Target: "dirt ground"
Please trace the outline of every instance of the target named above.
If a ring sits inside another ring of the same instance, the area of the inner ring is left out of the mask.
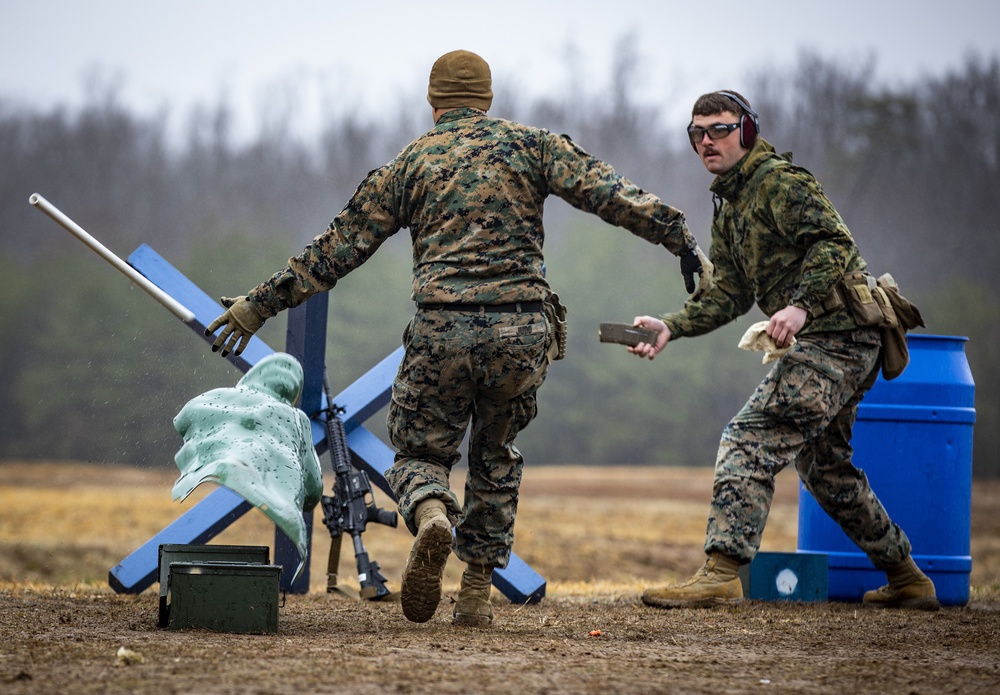
[[[865,609],[860,604],[745,601],[742,605],[723,609],[662,611],[643,607],[637,598],[645,587],[684,578],[698,567],[712,472],[680,469],[527,468],[514,550],[547,580],[546,596],[538,605],[514,605],[494,590],[495,626],[491,629],[457,628],[450,624],[451,598],[458,589],[459,562],[452,560],[445,575],[445,598],[435,617],[425,625],[406,622],[396,602],[361,602],[324,591],[327,542],[321,523],[314,537],[310,594],[286,596],[276,635],[242,635],[157,628],[158,585],[136,595],[116,595],[107,585],[107,571],[190,506],[170,502],[171,472],[84,465],[0,462],[0,693],[460,693],[758,693],[1000,693],[1000,481],[975,481],[972,499],[972,587],[970,604],[930,613]],[[795,550],[797,522],[795,478],[783,474],[762,550]],[[395,590],[411,540],[405,530],[372,526],[364,536],[368,548]],[[273,529],[255,509],[212,542],[272,544]],[[353,558],[345,547],[340,577],[354,578]]]

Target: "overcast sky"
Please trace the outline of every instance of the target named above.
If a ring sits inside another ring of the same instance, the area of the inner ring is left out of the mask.
[[[47,109],[55,105],[77,106],[84,100],[88,75],[117,86],[119,99],[142,114],[168,110],[172,118],[185,114],[193,104],[215,105],[223,94],[236,109],[241,127],[257,128],[266,103],[292,84],[299,95],[300,128],[316,124],[323,108],[375,109],[397,103],[401,94],[421,94],[435,57],[461,47],[480,53],[491,65],[496,83],[516,85],[532,96],[565,86],[568,48],[574,46],[578,67],[590,85],[607,85],[610,59],[622,37],[631,37],[641,70],[635,80],[652,102],[668,109],[680,103],[680,120],[698,94],[724,87],[741,89],[741,77],[752,71],[792,65],[802,48],[834,61],[856,64],[874,56],[880,81],[905,81],[960,68],[972,51],[989,58],[1000,54],[1000,0],[803,0],[711,1],[505,0],[501,2],[422,1],[218,0],[0,0],[0,100]],[[311,101],[308,94],[336,94],[336,104]]]

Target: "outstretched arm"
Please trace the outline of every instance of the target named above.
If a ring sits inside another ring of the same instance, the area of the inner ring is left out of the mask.
[[[688,291],[697,300],[711,287],[713,265],[699,247],[688,227],[683,213],[616,172],[611,165],[588,154],[567,136],[547,134],[543,144],[543,154],[546,181],[550,191],[579,209],[596,215],[609,224],[621,227],[652,243],[663,245],[670,253],[681,258],[681,271]],[[698,285],[693,281],[696,273],[699,277]]]

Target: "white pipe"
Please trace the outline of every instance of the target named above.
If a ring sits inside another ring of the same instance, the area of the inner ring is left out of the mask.
[[[39,194],[35,193],[29,197],[29,203],[39,209],[57,223],[75,236],[139,286],[150,295],[184,322],[189,323],[195,319],[195,315],[188,309],[145,277],[107,248],[61,211]]]

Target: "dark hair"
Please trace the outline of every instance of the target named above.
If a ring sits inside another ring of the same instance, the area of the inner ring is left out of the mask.
[[[717,114],[724,111],[728,111],[741,116],[745,111],[735,100],[719,92],[712,92],[701,96],[696,101],[692,109],[692,116],[708,116]],[[749,107],[753,108],[749,101],[739,93],[733,90],[722,90],[730,92],[744,102]]]

